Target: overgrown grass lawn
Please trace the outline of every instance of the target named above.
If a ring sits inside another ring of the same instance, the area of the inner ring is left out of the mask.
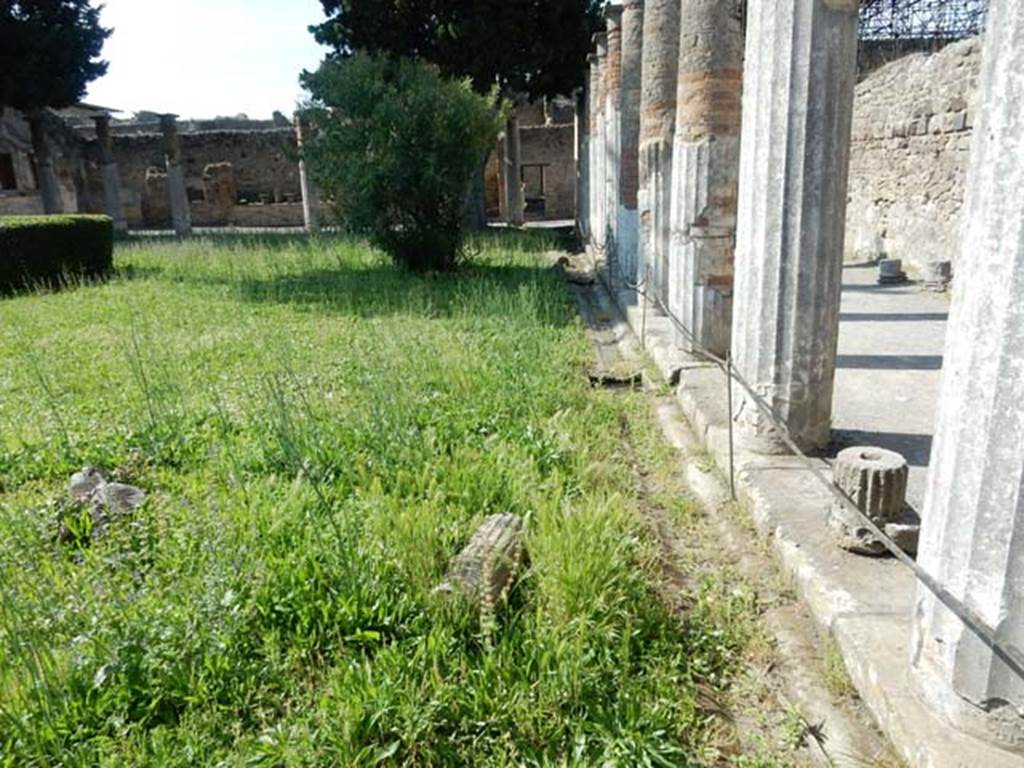
[[[540,256],[550,243],[541,236],[485,240],[475,261],[453,277],[404,275],[361,245],[341,239],[140,241],[118,247],[116,277],[106,284],[0,299],[0,766],[696,765],[715,761],[711,721],[697,704],[697,686],[722,689],[744,639],[735,628],[736,605],[699,596],[686,621],[669,614],[650,587],[652,547],[641,533],[631,468],[620,451],[624,421],[645,429],[643,398],[593,391],[584,373],[592,354],[564,287]],[[435,591],[449,561],[486,515],[508,511],[525,517],[530,566],[490,621]],[[148,491],[146,504],[93,539],[86,520],[67,502],[67,478],[86,464]],[[70,543],[57,538],[60,517],[76,532]]]

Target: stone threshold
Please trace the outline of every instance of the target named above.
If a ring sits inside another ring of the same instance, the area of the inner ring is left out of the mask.
[[[919,768],[1023,768],[1024,759],[957,730],[918,698],[910,666],[915,585],[914,575],[893,559],[865,557],[844,552],[834,545],[826,518],[831,496],[798,456],[763,456],[735,448],[736,496],[761,534],[769,538],[773,551],[821,630],[830,634],[837,643],[853,683],[865,705],[902,759]],[[610,294],[661,374],[676,387],[676,397],[691,427],[723,473],[729,467],[726,378],[719,368],[676,349],[672,322],[632,289],[616,284]],[[842,764],[861,764],[865,756],[847,755]],[[827,460],[818,457],[819,467],[831,473]],[[607,273],[598,266],[604,287],[608,288]]]

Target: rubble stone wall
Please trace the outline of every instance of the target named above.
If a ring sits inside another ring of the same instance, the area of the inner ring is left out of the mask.
[[[868,73],[856,87],[846,233],[847,258],[858,260],[882,255],[903,259],[910,264],[947,260],[955,263],[960,249],[961,210],[975,114],[975,91],[980,67],[981,39],[975,38],[950,45],[934,53],[912,53]]]

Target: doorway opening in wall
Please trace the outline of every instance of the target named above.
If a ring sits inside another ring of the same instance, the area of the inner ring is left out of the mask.
[[[525,216],[532,218],[544,218],[546,206],[545,183],[545,172],[546,166],[542,164],[522,164],[521,169],[521,179],[525,203]]]
[[[0,153],[0,192],[17,191],[17,184],[13,160],[13,155],[9,153]]]

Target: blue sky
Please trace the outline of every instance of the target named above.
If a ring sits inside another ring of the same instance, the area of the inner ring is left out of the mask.
[[[111,64],[107,75],[91,84],[85,101],[131,112],[142,110],[179,113],[182,117],[207,117],[245,113],[254,118],[269,118],[274,109],[290,114],[301,91],[296,78],[303,68],[315,68],[325,53],[306,29],[324,18],[319,0],[103,0],[102,24],[115,30],[107,42],[102,56]]]

